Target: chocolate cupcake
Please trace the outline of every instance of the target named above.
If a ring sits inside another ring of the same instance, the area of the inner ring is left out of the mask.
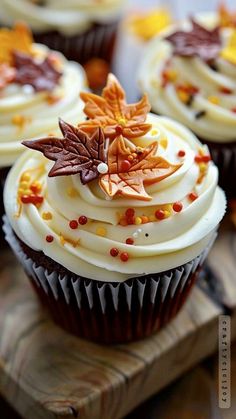
[[[227,13],[225,8],[218,13],[212,14],[208,13],[197,16],[179,25],[171,26],[169,30],[151,42],[144,57],[139,74],[140,87],[142,91],[147,92],[153,111],[158,114],[170,116],[187,126],[198,136],[200,140],[208,145],[212,156],[219,169],[220,183],[229,197],[236,197],[236,185],[233,180],[236,176],[236,50],[235,46],[236,34],[236,25]]]
[[[30,31],[23,25],[16,25],[15,29],[0,29],[0,43],[1,47],[0,54],[0,153],[1,189],[7,172],[16,159],[25,150],[21,143],[23,138],[36,138],[48,134],[52,135],[58,131],[58,115],[62,116],[71,123],[76,122],[78,118],[83,118],[83,104],[79,97],[80,90],[85,88],[86,82],[84,71],[79,64],[67,61],[63,55],[57,52],[49,50],[46,46],[34,43]],[[2,189],[0,193],[2,200]]]
[[[18,257],[41,300],[48,309],[57,323],[70,332],[92,340],[106,343],[125,342],[145,337],[158,330],[175,316],[185,301],[216,235],[217,227],[223,216],[226,203],[223,191],[217,186],[218,170],[210,159],[207,147],[203,146],[189,130],[170,119],[149,114],[149,104],[145,96],[137,104],[127,105],[124,91],[114,76],[110,75],[101,97],[88,93],[81,93],[88,119],[75,127],[60,119],[61,138],[46,137],[35,141],[30,140],[24,141],[24,145],[31,149],[18,160],[8,176],[4,193],[6,214],[4,230],[9,244]],[[24,193],[21,184],[26,182],[35,195]],[[203,172],[199,157],[204,157],[205,164]]]
[[[112,56],[118,23],[121,13],[124,0],[67,0],[66,2],[61,0],[1,0],[1,20],[4,25],[8,24],[11,25],[17,21],[23,21],[27,23],[32,30],[36,41],[46,45],[51,49],[59,50],[69,59],[83,64],[92,58],[97,57],[110,62]]]

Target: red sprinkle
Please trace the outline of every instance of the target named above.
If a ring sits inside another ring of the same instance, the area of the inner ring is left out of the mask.
[[[188,195],[188,196],[191,201],[195,201],[198,197],[197,193],[193,192]]]
[[[173,210],[176,212],[181,212],[183,208],[183,204],[180,202],[175,202],[173,205]]]
[[[179,150],[178,153],[178,157],[184,157],[186,153],[185,152],[184,150]]]
[[[23,195],[21,198],[21,202],[25,204],[27,204],[31,203],[35,205],[37,204],[41,204],[43,202],[44,198],[41,196],[32,194],[30,195]]]
[[[29,195],[24,195],[22,196],[21,197],[21,202],[25,204],[31,203],[31,200]]]
[[[111,248],[110,250],[110,254],[113,258],[114,257],[118,256],[119,252],[120,251],[116,248]]]
[[[132,208],[128,208],[125,213],[126,217],[133,217],[135,213],[135,210]]]
[[[165,214],[163,210],[160,209],[156,211],[155,214],[156,218],[160,220],[164,219],[165,218]]]
[[[196,155],[194,160],[195,160],[196,163],[203,163],[201,162],[207,163],[211,160],[211,156],[210,155],[206,155],[200,156],[201,155]]]
[[[70,228],[73,229],[77,229],[78,228],[78,224],[77,220],[71,220],[69,223]]]
[[[131,164],[129,160],[125,160],[121,162],[120,169],[122,172],[125,172],[129,170],[131,166]]]
[[[211,156],[209,155],[205,155],[203,156],[202,157],[202,162],[207,163],[211,160]]]
[[[80,216],[78,220],[79,224],[81,225],[85,225],[88,221],[87,217],[85,216]]]
[[[127,238],[126,240],[126,244],[131,245],[135,244],[134,243],[134,240],[131,238]]]
[[[44,198],[42,196],[36,195],[30,195],[31,200],[33,204],[41,204],[43,202]]]
[[[47,235],[46,237],[46,241],[49,243],[53,242],[54,239],[52,235]]]
[[[121,261],[126,262],[127,262],[129,258],[129,254],[126,252],[122,252],[120,255],[120,257]]]
[[[234,108],[232,108],[231,111],[235,113],[236,113],[236,107]]]
[[[223,87],[223,86],[219,89],[221,93],[228,94],[232,94],[232,90],[226,87]]]
[[[202,156],[198,155],[196,155],[194,159],[196,163],[201,163],[202,161]]]
[[[127,219],[127,224],[130,225],[134,224],[135,222],[135,221],[134,217],[127,217],[126,221]]]

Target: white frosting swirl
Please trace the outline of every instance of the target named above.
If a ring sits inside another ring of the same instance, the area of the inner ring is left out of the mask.
[[[215,60],[217,71],[214,70],[198,57],[189,58],[172,55],[173,47],[171,43],[163,38],[168,34],[175,32],[179,28],[176,24],[161,36],[157,37],[149,44],[142,62],[139,74],[139,83],[142,91],[147,93],[153,110],[158,113],[172,117],[187,126],[200,137],[207,140],[218,142],[235,142],[236,138],[236,115],[235,111],[236,101],[236,66],[220,57]],[[177,85],[181,85],[189,83],[200,89],[195,96],[191,106],[188,106],[180,100],[176,89]],[[169,59],[168,68],[176,72],[177,77],[175,81],[168,83],[164,88],[162,85],[162,74]],[[215,15],[209,14],[203,14],[195,19],[209,28],[213,28],[217,23],[217,19]],[[230,36],[232,29],[226,28],[220,28],[220,35],[225,46]],[[191,27],[189,22],[184,22],[180,28],[188,30]],[[194,116],[201,111],[206,111],[205,116],[199,119]],[[230,89],[230,94],[225,93],[222,88]],[[216,98],[217,102],[213,103]]]
[[[69,122],[75,123],[80,119],[84,119],[83,108],[83,103],[78,96],[80,92],[85,89],[86,85],[85,73],[80,65],[74,62],[68,62],[62,54],[55,52],[56,56],[60,60],[62,76],[58,84],[50,94],[58,100],[54,103],[50,103],[47,92],[36,93],[31,86],[22,86],[12,83],[5,87],[0,93],[0,167],[7,167],[11,165],[22,152],[24,148],[21,144],[21,140],[45,136],[49,133],[59,133],[58,126],[58,117],[60,116]],[[47,47],[38,44],[34,44],[34,48],[42,59],[49,51]],[[22,125],[15,122],[22,117],[26,120]]]
[[[128,200],[121,197],[108,201],[95,180],[84,187],[80,181],[79,175],[48,178],[47,174],[52,164],[39,153],[30,151],[24,153],[12,169],[7,179],[4,196],[6,213],[14,230],[20,239],[32,248],[41,251],[74,273],[97,280],[118,282],[144,274],[160,272],[182,265],[199,255],[211,240],[217,226],[224,214],[226,203],[224,193],[217,185],[219,171],[211,161],[202,183],[198,184],[199,166],[193,158],[199,151],[201,144],[191,132],[170,119],[149,114],[148,119],[153,125],[152,131],[135,141],[135,145],[146,146],[154,141],[158,141],[158,154],[174,164],[182,162],[182,166],[174,173],[165,179],[146,188],[152,197],[152,201]],[[25,170],[43,184],[44,203],[38,208],[31,204],[23,205],[20,216],[16,216],[19,207],[17,197],[19,182]],[[150,215],[160,208],[166,208],[177,201],[181,201],[183,205],[182,211],[178,213],[171,211],[168,218],[161,221],[156,220],[140,225],[129,225],[123,226],[119,224],[120,216],[130,207],[134,208],[137,216]],[[70,229],[69,224],[70,220],[78,219],[82,214],[88,217],[88,223],[80,226],[76,229]],[[121,252],[128,252],[130,259],[126,262],[122,262],[119,257],[111,257],[110,248],[116,248]],[[187,195],[196,190],[198,197],[193,203]],[[134,245],[125,244],[128,237],[134,238]],[[47,235],[52,235],[54,239],[50,244],[45,239]],[[178,157],[179,150],[186,151],[183,158]],[[45,220],[43,214],[51,213],[51,219]],[[42,168],[35,172],[30,169]],[[46,170],[41,170],[44,165]]]
[[[121,11],[123,0],[46,0],[42,6],[36,2],[28,0],[1,0],[0,18],[3,23],[11,25],[16,21],[24,21],[36,32],[43,32],[52,30],[56,30],[67,35],[72,35],[82,33],[88,29],[94,22],[99,23],[106,23],[117,19]]]

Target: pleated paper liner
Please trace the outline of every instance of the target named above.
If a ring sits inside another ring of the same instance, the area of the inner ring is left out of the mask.
[[[177,268],[158,274],[151,274],[136,278],[130,279],[122,283],[106,282],[92,280],[75,275],[42,253],[32,250],[18,239],[11,228],[6,217],[4,217],[4,228],[6,239],[22,265],[41,301],[51,314],[55,322],[69,332],[78,336],[101,343],[122,343],[141,339],[150,335],[157,331],[170,321],[178,312],[185,302],[192,287],[196,281],[200,269],[216,236],[202,253],[193,260]]]
[[[10,168],[0,168],[0,245],[1,249],[7,246],[7,242],[5,240],[4,233],[2,229],[3,223],[3,222],[2,218],[5,212],[3,198],[3,193],[5,181]]]
[[[83,33],[73,36],[66,36],[56,31],[52,31],[45,33],[34,33],[35,42],[47,45],[50,49],[62,52],[69,60],[73,60],[82,64],[84,64],[92,58],[100,58],[106,60],[109,64],[112,58],[114,47],[118,26],[118,21],[108,24],[94,24],[90,29]]]
[[[236,199],[236,141],[232,143],[216,143],[204,140],[200,138],[200,141],[207,144],[214,162],[217,166],[219,170],[219,185],[223,188],[226,193],[226,196],[231,199]]]

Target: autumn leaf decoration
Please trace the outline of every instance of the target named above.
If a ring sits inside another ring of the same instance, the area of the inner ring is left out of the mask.
[[[0,46],[1,44],[0,53],[0,63],[8,64],[13,66],[14,60],[13,55],[14,51],[16,51],[30,55],[32,55],[32,46],[33,40],[32,35],[30,31],[25,24],[19,23],[12,29],[8,29],[4,28],[0,29]]]
[[[16,71],[15,82],[22,85],[31,85],[36,92],[45,91],[52,91],[57,85],[62,74],[54,67],[50,59],[50,57],[46,57],[42,62],[38,62],[29,55],[23,54],[25,53],[15,52],[14,55],[14,59]]]
[[[223,3],[219,5],[218,14],[219,14],[220,26],[225,27],[235,27],[236,29],[236,11],[233,12],[228,10],[225,4]]]
[[[146,122],[146,114],[150,106],[146,98],[141,100],[138,105],[126,105],[125,95],[123,90],[114,76],[110,75],[107,86],[102,98],[88,93],[84,94],[87,112],[92,118],[76,127],[60,120],[59,125],[64,138],[48,137],[43,139],[24,141],[23,144],[29,148],[39,151],[47,158],[55,162],[49,173],[49,177],[80,174],[81,181],[84,185],[96,179],[104,193],[110,198],[119,197],[148,201],[152,199],[144,187],[160,181],[171,175],[180,168],[182,164],[171,164],[162,157],[157,155],[158,143],[154,142],[143,148],[135,145],[132,141],[133,137],[143,136],[152,127]],[[122,135],[117,128],[116,112],[126,118],[126,122],[122,127]]]
[[[192,25],[192,29],[189,31],[177,31],[165,38],[173,45],[174,49],[173,51],[174,55],[177,55],[185,57],[191,57],[196,56],[200,57],[204,61],[208,62],[215,59],[219,54],[221,47],[221,42],[219,30],[219,27],[214,28],[213,30],[209,30],[202,26],[192,19],[191,21]]]
[[[36,92],[47,91],[52,91],[57,85],[62,74],[58,71],[50,57],[50,53],[45,59],[38,60],[32,47],[33,43],[32,34],[25,24],[16,24],[13,29],[8,29],[4,28],[0,29],[0,89],[3,89],[8,83],[16,83],[22,85],[31,85]]]
[[[103,128],[105,137],[112,139],[122,134],[126,138],[130,139],[145,135],[150,129],[152,125],[145,123],[147,114],[150,110],[150,106],[148,101],[146,95],[138,102],[134,104],[127,104],[125,92],[116,78],[113,74],[109,74],[107,84],[102,93],[101,97],[91,93],[81,93],[80,96],[85,103],[84,113],[88,116],[89,120],[78,125],[86,132],[92,132],[95,127],[99,126]]]
[[[37,140],[23,141],[23,145],[34,150],[40,151],[49,159],[55,161],[55,163],[49,173],[49,177],[80,174],[82,184],[86,184],[100,176],[96,166],[105,161],[104,148],[104,138],[102,130],[98,127],[90,137],[84,132],[61,120],[60,119],[59,125],[64,138],[49,137]]]
[[[150,185],[154,183],[159,182],[178,170],[181,164],[173,165],[168,162],[163,158],[156,155],[158,143],[154,142],[146,148],[135,147],[132,143],[132,147],[127,146],[123,137],[119,135],[111,144],[108,151],[108,163],[109,173],[102,175],[99,180],[101,189],[112,199],[115,195],[122,195],[123,197],[148,201],[152,199],[146,192],[144,185]],[[138,155],[130,164],[129,158],[133,155]]]

